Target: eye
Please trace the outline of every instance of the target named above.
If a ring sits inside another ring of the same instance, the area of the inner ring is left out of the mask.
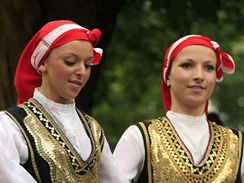
[[[85,60],[84,64],[86,69],[87,67],[87,69],[90,68],[92,65],[93,57],[88,58],[87,60]]]
[[[207,64],[205,67],[207,71],[212,72],[210,71],[215,71],[215,66],[210,64]]]
[[[65,60],[64,59],[64,63],[68,66],[72,66],[75,65],[75,61]]]
[[[180,67],[187,69],[192,68],[193,67],[192,63],[188,62],[187,62],[180,64]]]
[[[91,68],[91,63],[86,63],[84,64],[86,69]]]

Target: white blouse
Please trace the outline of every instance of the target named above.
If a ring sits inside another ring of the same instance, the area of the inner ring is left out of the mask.
[[[179,136],[182,141],[191,153],[194,160],[196,164],[200,163],[201,159],[202,159],[207,148],[210,136],[208,123],[205,114],[203,115],[194,117],[177,113],[170,111],[168,111],[166,115],[168,117]],[[120,139],[114,151],[114,156],[119,165],[120,169],[124,173],[128,180],[133,180],[137,181],[143,168],[145,159],[145,152],[143,138],[141,133],[138,127],[132,124],[124,133]],[[244,180],[244,158],[242,158],[241,169],[241,176],[243,182]],[[244,153],[244,146],[243,151]]]
[[[20,165],[26,162],[29,156],[28,152],[28,148],[25,140],[22,134],[19,129],[9,116],[2,111],[0,113],[0,182],[7,183],[34,183],[36,182],[32,176]],[[83,125],[80,120],[75,108],[75,103],[69,104],[67,105],[56,103],[48,99],[43,95],[36,89],[35,90],[33,98],[35,98],[49,113],[54,119],[62,130],[63,132],[77,151],[83,160],[86,160],[89,156],[92,150],[91,142],[87,134]],[[99,173],[99,182],[104,183],[111,183],[115,182],[121,183],[128,182],[123,176],[119,170],[114,158],[112,154],[108,143],[106,139],[105,140],[103,150],[101,154],[101,161]]]

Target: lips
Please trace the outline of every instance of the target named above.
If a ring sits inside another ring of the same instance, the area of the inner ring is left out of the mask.
[[[205,87],[201,85],[191,85],[193,86],[188,86],[188,88],[192,89],[192,90],[197,92],[200,91],[205,90]]]
[[[68,82],[76,86],[81,86],[83,84],[79,81],[73,80],[71,80]]]

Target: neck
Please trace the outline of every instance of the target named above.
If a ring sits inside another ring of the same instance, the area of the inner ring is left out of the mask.
[[[204,108],[202,107],[190,107],[184,108],[180,107],[172,106],[170,110],[174,112],[183,114],[193,116],[199,116],[203,114],[204,112]]]

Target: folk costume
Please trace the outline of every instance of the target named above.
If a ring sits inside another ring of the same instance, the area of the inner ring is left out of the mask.
[[[122,171],[131,182],[148,183],[179,183],[177,182],[186,183],[198,182],[205,183],[226,183],[243,182],[244,178],[243,137],[243,133],[239,131],[233,130],[216,124],[207,120],[208,101],[206,104],[205,113],[199,116],[191,116],[171,111],[171,98],[169,88],[166,83],[170,68],[171,63],[174,59],[180,50],[187,46],[196,44],[208,47],[215,51],[217,58],[217,82],[222,81],[224,73],[233,73],[235,68],[233,59],[226,53],[221,50],[218,44],[206,37],[195,35],[191,35],[182,38],[171,45],[166,52],[163,70],[162,90],[164,106],[166,115],[160,118],[143,121],[131,126],[124,132],[115,149],[114,154]]]
[[[125,182],[118,170],[106,138],[102,129],[95,119],[76,108],[75,101],[70,104],[63,104],[57,103],[44,96],[38,89],[41,84],[41,76],[38,69],[43,63],[49,54],[54,48],[74,40],[84,40],[88,41],[95,47],[100,39],[101,33],[99,29],[89,30],[69,20],[60,20],[50,22],[41,28],[30,41],[24,50],[20,58],[16,72],[15,79],[15,85],[18,97],[17,106],[0,112],[0,182],[27,183],[41,182],[46,183],[59,183],[63,182],[68,183],[85,182],[89,183],[106,182]],[[99,64],[103,51],[99,48],[94,48],[94,59],[92,64]]]
[[[8,109],[1,115],[5,122],[8,121],[11,123],[10,118],[20,130],[24,137],[24,142],[17,144],[23,148],[27,144],[29,155],[24,155],[28,158],[22,166],[39,182],[98,182],[98,176],[101,152],[102,152],[104,143],[104,134],[99,124],[91,117],[75,108],[75,104],[64,105],[62,104],[56,103],[48,99],[37,90],[34,91],[34,97],[16,107]]]

